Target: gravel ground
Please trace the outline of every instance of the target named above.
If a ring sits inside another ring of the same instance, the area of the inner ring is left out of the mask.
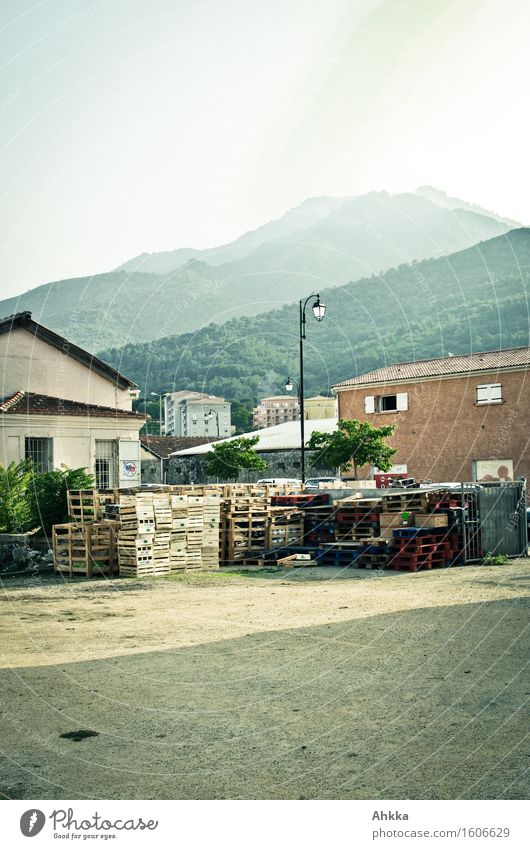
[[[361,799],[524,798],[528,796],[527,698],[529,559],[498,566],[472,566],[412,574],[314,568],[243,574],[218,573],[139,582],[8,578],[4,582],[0,624],[1,796],[8,798],[356,798]],[[90,736],[64,736],[79,731],[95,732]]]

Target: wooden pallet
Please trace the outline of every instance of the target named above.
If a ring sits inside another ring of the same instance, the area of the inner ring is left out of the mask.
[[[69,524],[55,525],[52,530],[52,545],[55,571],[72,577],[76,575],[90,578],[99,575],[112,575],[117,573],[118,569],[116,538],[117,529],[116,523],[108,522],[101,523]]]
[[[425,492],[419,492],[408,492],[385,494],[382,498],[382,511],[390,513],[413,512],[429,513],[429,494]]]

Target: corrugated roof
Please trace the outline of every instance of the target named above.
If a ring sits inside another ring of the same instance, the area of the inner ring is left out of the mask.
[[[138,419],[139,425],[146,419],[143,415],[133,411],[89,404],[79,401],[73,401],[35,393],[19,391],[0,402],[0,413],[5,414],[59,416],[82,416],[90,417],[127,418]]]
[[[267,451],[296,449],[300,447],[300,421],[290,421],[266,428],[249,432],[241,435],[248,438],[259,437],[255,450],[260,451]],[[305,437],[307,442],[314,431],[331,432],[335,430],[338,422],[336,418],[305,420]],[[206,454],[210,449],[212,445],[203,445],[197,447],[175,452],[172,456],[188,456]],[[237,436],[221,440],[216,440],[213,444],[220,442],[227,442],[241,437]]]
[[[217,437],[180,437],[168,435],[154,435],[149,434],[140,436],[140,441],[143,447],[159,458],[167,459],[173,452],[209,443],[214,441],[218,441]]]
[[[72,358],[81,363],[94,372],[104,377],[122,388],[136,388],[137,384],[131,381],[111,366],[48,328],[32,319],[32,312],[25,311],[0,319],[0,334],[10,332],[15,329],[20,328],[24,329],[30,333],[58,350],[63,354]]]
[[[350,379],[335,384],[333,388],[337,388],[413,379],[435,377],[447,375],[457,375],[519,367],[530,366],[530,347],[525,347],[493,351],[480,352],[466,355],[459,355],[400,363],[389,365]]]

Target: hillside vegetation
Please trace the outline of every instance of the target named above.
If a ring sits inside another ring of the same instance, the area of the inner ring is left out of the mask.
[[[446,257],[409,264],[342,286],[320,292],[328,307],[326,319],[319,325],[309,316],[306,349],[306,393],[327,392],[333,383],[391,362],[529,344],[530,229],[519,229]],[[220,326],[211,324],[197,332],[168,337],[145,344],[132,344],[103,351],[101,356],[141,385],[143,391],[167,391],[185,387],[220,394],[232,399],[255,398],[282,392],[286,374],[297,375],[298,339],[298,307],[296,303],[257,316],[233,319]]]

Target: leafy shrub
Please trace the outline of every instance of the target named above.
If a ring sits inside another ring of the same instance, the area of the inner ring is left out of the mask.
[[[23,461],[17,464],[12,463],[6,468],[0,465],[0,533],[21,533],[31,529],[32,515],[28,495],[33,475],[32,464],[28,461]]]
[[[21,533],[40,528],[44,533],[49,534],[53,525],[68,521],[67,502],[67,490],[72,489],[85,489],[94,487],[94,479],[82,468],[72,470],[65,467],[46,473],[38,472],[29,461],[25,460],[17,464],[12,463],[6,468],[0,466],[0,532],[9,533]]]
[[[40,527],[46,534],[50,533],[53,525],[68,522],[67,494],[68,490],[87,489],[94,487],[94,479],[82,467],[74,470],[63,467],[59,470],[45,473],[34,473],[29,494],[29,501],[31,513],[31,521],[34,527]]]
[[[503,554],[494,554],[488,551],[484,556],[481,561],[483,565],[503,565],[507,563],[508,559],[507,555]]]

